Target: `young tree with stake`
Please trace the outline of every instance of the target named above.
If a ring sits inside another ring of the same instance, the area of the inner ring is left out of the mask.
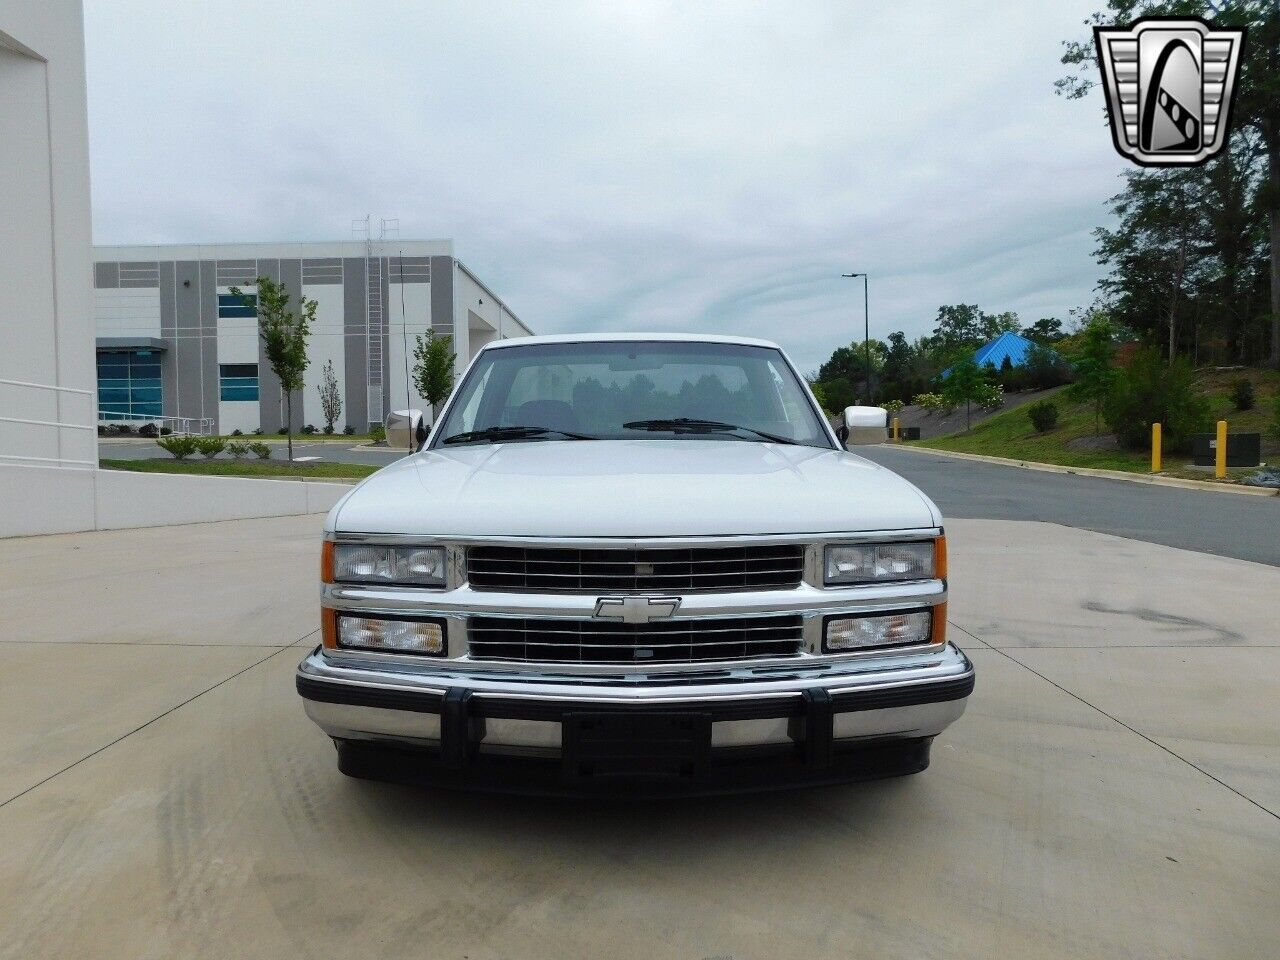
[[[453,387],[456,356],[452,349],[452,338],[447,335],[439,335],[430,330],[425,334],[415,337],[413,379],[416,392],[432,406],[433,421],[439,406],[448,396]]]
[[[300,297],[298,314],[289,310],[290,297],[283,284],[261,276],[256,279],[257,297],[245,295],[238,287],[230,287],[231,293],[257,312],[259,335],[272,370],[279,380],[286,404],[286,428],[288,459],[293,460],[292,437],[292,393],[304,388],[304,374],[309,362],[306,353],[306,341],[316,317],[317,301]]]
[[[325,422],[325,434],[332,434],[334,430],[334,425],[341,416],[343,405],[341,394],[333,368],[332,360],[328,360],[322,371],[322,381],[317,387],[320,398],[322,412]]]

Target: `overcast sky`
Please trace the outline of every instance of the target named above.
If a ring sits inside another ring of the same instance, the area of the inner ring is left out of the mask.
[[[869,271],[872,335],[928,333],[939,304],[967,302],[1034,320],[1089,303],[1098,275],[1091,236],[1125,166],[1111,146],[1099,100],[1068,102],[1053,94],[1061,40],[1083,33],[1082,21],[1099,3],[1070,0],[992,0],[988,2],[669,2],[654,0],[532,3],[234,0],[85,0],[95,242],[138,243],[350,239],[350,221],[365,214],[399,219],[403,238],[453,238],[458,254],[537,332],[660,330],[740,333],[776,339],[806,371],[862,332],[862,287],[841,272]]]

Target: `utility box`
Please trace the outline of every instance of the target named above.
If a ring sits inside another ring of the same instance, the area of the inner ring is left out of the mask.
[[[900,438],[905,441],[908,440],[917,440],[921,439],[921,428],[917,426],[912,427],[900,427]]]
[[[1226,466],[1231,467],[1252,467],[1260,465],[1261,433],[1229,433],[1227,439],[1227,453]],[[1216,466],[1216,435],[1210,433],[1192,434],[1193,463],[1197,466]]]

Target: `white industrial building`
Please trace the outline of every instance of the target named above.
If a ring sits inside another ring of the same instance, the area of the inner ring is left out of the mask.
[[[334,429],[363,431],[383,421],[391,408],[430,408],[411,385],[414,340],[428,330],[451,336],[459,373],[478,349],[491,340],[529,335],[529,330],[456,256],[449,240],[399,240],[378,242],[233,244],[129,247],[98,246],[94,251],[94,310],[99,420],[180,422],[204,432],[274,432],[284,425],[284,397],[263,353],[254,309],[230,291],[252,296],[258,276],[284,283],[295,311],[300,298],[317,301],[317,310],[309,341],[305,388],[293,400],[294,428],[325,425],[318,388],[326,368],[332,369],[343,398],[342,414]]]

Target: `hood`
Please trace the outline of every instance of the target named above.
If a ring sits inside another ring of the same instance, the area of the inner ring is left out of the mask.
[[[657,537],[845,532],[930,527],[941,523],[936,508],[917,488],[889,470],[847,452],[809,447],[712,439],[629,439],[597,441],[544,441],[436,449],[409,456],[367,478],[333,509],[326,529],[350,532],[454,536]]]

